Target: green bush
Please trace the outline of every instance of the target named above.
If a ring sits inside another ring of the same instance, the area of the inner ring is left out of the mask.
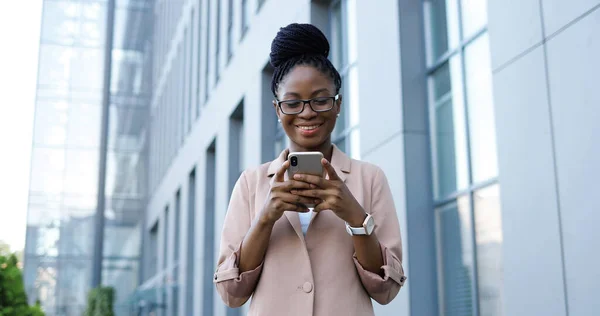
[[[29,307],[27,301],[27,296],[25,290],[21,271],[18,266],[18,258],[13,254],[7,256],[3,255],[0,255],[0,316],[45,316],[38,302],[35,306]]]
[[[84,315],[87,316],[114,316],[113,304],[114,302],[114,289],[111,287],[99,287],[91,290],[88,294],[88,304],[87,309]]]

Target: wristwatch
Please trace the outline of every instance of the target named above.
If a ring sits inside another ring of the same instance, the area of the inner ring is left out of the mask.
[[[346,230],[350,236],[358,235],[371,235],[375,227],[375,224],[374,219],[371,214],[367,213],[367,216],[363,222],[362,227],[351,227],[346,221]]]

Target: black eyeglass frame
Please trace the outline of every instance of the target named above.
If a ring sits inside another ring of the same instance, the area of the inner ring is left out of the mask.
[[[319,113],[331,111],[333,108],[335,104],[335,102],[339,100],[339,94],[334,95],[336,96],[324,97],[318,97],[310,99],[305,99],[283,100],[275,100],[282,113],[288,115],[296,115],[301,113],[304,111],[306,104],[308,104],[312,111]],[[283,109],[281,105],[281,103],[285,103],[283,102],[301,102],[303,103],[302,107],[299,112],[290,113],[286,113]],[[333,101],[332,105],[329,109],[323,110],[315,110],[311,104],[312,100],[313,101],[318,99],[320,100],[327,99],[332,99]]]

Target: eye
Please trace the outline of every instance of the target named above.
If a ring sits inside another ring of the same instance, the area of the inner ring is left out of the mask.
[[[294,107],[298,107],[302,105],[302,102],[300,101],[292,100],[290,101],[286,101],[282,102],[285,106],[293,108]]]
[[[314,104],[317,105],[326,105],[330,102],[330,98],[327,98],[323,97],[321,98],[317,98],[313,99]]]

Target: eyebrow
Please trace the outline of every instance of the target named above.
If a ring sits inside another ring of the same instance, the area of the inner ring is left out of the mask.
[[[324,92],[328,92],[330,91],[326,88],[321,88],[323,89],[319,89],[312,92],[311,97],[312,97],[320,93]],[[286,96],[291,96],[295,97],[300,98],[300,96],[298,93],[292,92],[287,92],[283,95]]]

